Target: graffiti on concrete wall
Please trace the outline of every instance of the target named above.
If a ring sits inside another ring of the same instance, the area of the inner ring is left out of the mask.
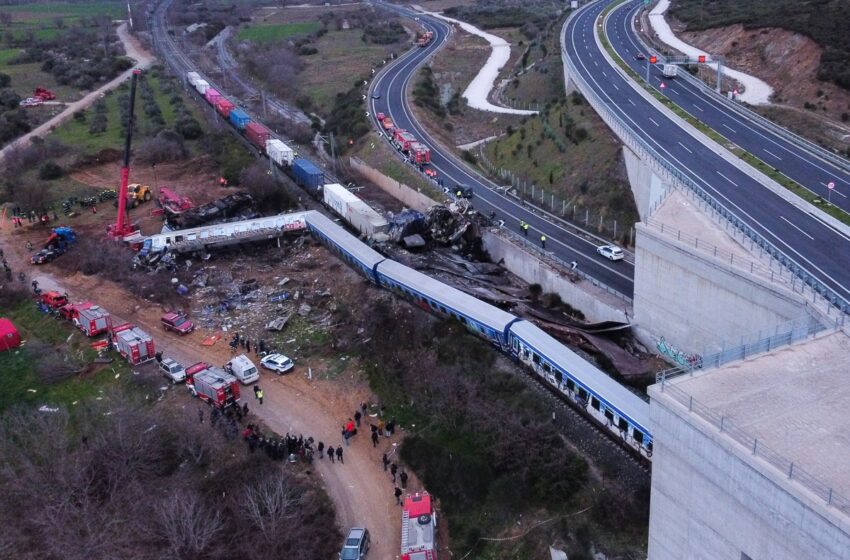
[[[657,348],[660,353],[668,357],[675,362],[679,366],[691,369],[700,369],[703,365],[703,359],[701,355],[696,353],[690,354],[682,351],[673,345],[666,342],[663,335],[657,343]]]

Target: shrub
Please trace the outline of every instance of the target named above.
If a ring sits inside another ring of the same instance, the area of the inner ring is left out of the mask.
[[[60,178],[64,174],[62,167],[52,161],[46,161],[39,169],[38,177],[42,180],[54,180]]]

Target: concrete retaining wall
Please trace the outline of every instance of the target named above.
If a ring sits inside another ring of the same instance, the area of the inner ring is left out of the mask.
[[[689,247],[642,224],[636,224],[636,230],[634,319],[639,327],[637,333],[645,344],[653,344],[645,338],[649,332],[654,337],[662,336],[670,343],[688,352],[699,352],[710,347],[732,346],[740,336],[749,334],[800,318],[807,312],[806,303],[800,295],[705,254],[694,253]]]
[[[557,293],[567,303],[583,312],[587,320],[594,322],[607,321],[629,322],[628,311],[631,305],[587,281],[573,282],[553,267],[540,260],[537,256],[526,251],[502,237],[490,231],[485,231],[482,238],[484,247],[490,255],[493,262],[499,262],[504,259],[503,267],[530,284],[539,283],[545,293]]]
[[[630,186],[641,221],[647,220],[656,204],[664,198],[669,191],[669,187],[664,184],[661,178],[656,175],[631,149],[624,145],[622,149]]]
[[[424,212],[437,203],[429,197],[415,189],[385,175],[367,164],[358,158],[350,157],[350,163],[354,170],[366,177],[367,179],[389,194],[403,203],[407,207],[417,211]]]
[[[648,557],[652,560],[709,560],[746,558],[780,560],[816,559],[843,560],[850,558],[850,536],[847,523],[838,526],[822,505],[792,495],[784,486],[794,484],[750,454],[720,431],[688,413],[686,409],[662,393],[657,385],[651,388],[650,420],[654,438]]]

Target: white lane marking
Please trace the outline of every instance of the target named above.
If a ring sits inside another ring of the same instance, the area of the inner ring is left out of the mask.
[[[653,118],[649,117],[649,119],[656,127],[660,127],[659,123],[654,120]]]
[[[737,131],[725,123],[722,123],[722,127],[723,126],[730,130],[734,133],[737,133]]]
[[[687,151],[692,154],[693,154],[692,150],[690,149],[685,145],[681,142],[679,142],[677,143]]]
[[[627,100],[634,106],[636,106],[636,103],[630,98]]]
[[[738,185],[733,181],[727,177],[719,171],[716,171],[718,175],[719,175],[729,182],[730,183],[737,187]]]
[[[602,75],[605,77],[607,77],[607,73],[604,71],[602,71]]]
[[[702,112],[704,112],[704,109],[699,106],[695,104],[692,105],[698,110]]]
[[[796,225],[787,219],[783,216],[780,216],[781,219],[796,229],[811,240],[814,240],[814,238]]]
[[[619,91],[619,87],[615,84],[612,83],[611,85],[618,91]]]
[[[594,65],[598,67],[599,66],[598,62],[594,60]]]
[[[781,157],[773,153],[765,148],[762,149],[768,154],[781,161],[782,159]]]
[[[679,92],[671,87],[668,87],[669,91],[672,93],[676,93],[678,96]]]

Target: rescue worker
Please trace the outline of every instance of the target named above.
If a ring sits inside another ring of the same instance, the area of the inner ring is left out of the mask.
[[[406,485],[408,480],[408,475],[404,469],[400,474],[400,479],[402,487],[402,489],[406,489]]]
[[[354,417],[356,425],[359,428],[361,424],[361,418],[362,416],[359,410],[355,412]]]
[[[336,449],[336,457],[339,462],[344,464],[343,455],[343,450],[342,446],[338,446]]]
[[[526,238],[528,236],[529,224],[524,222],[523,225],[523,232]]]
[[[318,452],[320,460],[324,458],[323,452],[324,454],[324,443],[321,441],[319,441],[317,447]]]
[[[545,235],[541,235],[540,239],[542,248],[545,249],[546,240],[546,236]]]
[[[333,464],[334,462],[334,454],[335,450],[334,447],[329,445],[327,449],[327,453],[328,457]]]
[[[519,223],[519,228],[521,232],[525,232],[525,222],[522,220],[520,220]]]
[[[263,403],[263,390],[260,388],[258,388],[256,392],[256,395],[260,405],[264,404]]]
[[[396,481],[396,476],[398,469],[397,463],[393,463],[390,468],[390,470],[392,477],[392,482],[395,483]]]
[[[390,462],[386,453],[384,453],[382,458],[383,468],[384,472],[387,472],[387,468],[390,463]]]
[[[377,447],[379,438],[377,431],[372,431],[371,435],[371,439],[373,444],[373,448]]]
[[[395,487],[394,492],[394,497],[395,495],[397,505],[403,505],[402,501],[401,500],[402,491],[399,487]]]

